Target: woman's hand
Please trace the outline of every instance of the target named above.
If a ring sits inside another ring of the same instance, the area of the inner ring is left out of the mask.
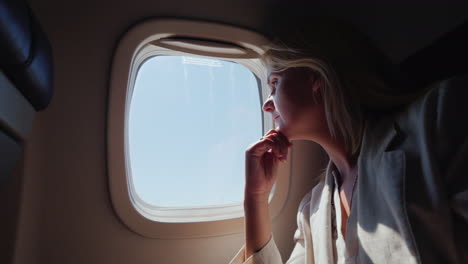
[[[277,130],[271,130],[257,142],[246,150],[246,180],[244,206],[246,235],[245,258],[247,258],[265,246],[271,237],[271,225],[268,204],[268,198],[271,190],[276,180],[278,163],[287,159],[288,149],[291,145],[288,139]]]
[[[245,195],[248,196],[262,197],[267,198],[276,180],[276,171],[280,161],[286,161],[288,153],[288,148],[292,145],[286,137],[280,132],[274,129],[273,129],[268,132],[257,142],[246,150],[246,174]]]

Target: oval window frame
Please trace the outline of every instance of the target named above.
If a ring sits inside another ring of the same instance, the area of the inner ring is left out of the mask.
[[[255,62],[255,56],[262,54],[268,40],[255,32],[227,25],[189,20],[171,19],[154,19],[142,23],[129,30],[119,41],[113,59],[110,79],[107,128],[107,161],[111,202],[117,215],[128,228],[145,237],[165,239],[175,239],[218,236],[244,232],[242,204],[232,206],[236,208],[217,208],[221,213],[224,209],[226,215],[232,213],[232,218],[223,220],[211,220],[207,217],[192,222],[188,219],[172,219],[168,222],[155,221],[132,195],[131,182],[128,178],[128,158],[126,154],[128,147],[127,127],[128,111],[127,103],[131,98],[131,93],[139,66],[149,57],[160,55],[206,56],[229,60],[240,64],[248,68],[261,82],[260,101],[267,97],[269,92],[265,83],[266,75],[265,71],[259,62]],[[159,39],[179,36],[204,39],[212,39],[244,48],[249,51],[240,58],[209,52],[205,49],[201,51],[193,50],[189,53],[172,50],[157,45]],[[279,174],[274,193],[270,198],[270,213],[273,220],[279,215],[286,201],[289,189],[291,164],[289,160],[279,166]],[[273,127],[273,121],[270,115],[263,113],[263,132]],[[191,211],[195,214],[201,208],[185,208],[184,211]]]

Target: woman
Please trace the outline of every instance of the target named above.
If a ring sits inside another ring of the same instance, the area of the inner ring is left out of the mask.
[[[341,24],[320,22],[313,27],[313,32],[298,32],[288,41],[276,44],[264,54],[263,60],[269,72],[268,83],[272,92],[263,105],[263,110],[272,114],[277,128],[269,132],[246,151],[246,181],[244,206],[245,212],[246,244],[230,263],[283,263],[272,236],[268,207],[268,196],[276,179],[275,172],[278,163],[286,159],[291,140],[303,139],[317,142],[331,158],[323,179],[302,201],[298,213],[298,228],[294,236],[296,245],[287,263],[467,263],[468,190],[466,180],[459,180],[466,174],[461,165],[467,161],[468,144],[462,145],[468,134],[468,125],[462,124],[456,133],[446,127],[443,121],[460,111],[446,106],[467,95],[466,89],[434,89],[413,103],[424,91],[405,94],[395,88],[396,81],[381,54],[370,45],[368,41],[354,30]],[[465,103],[461,110],[468,113]],[[450,144],[440,144],[441,139]]]

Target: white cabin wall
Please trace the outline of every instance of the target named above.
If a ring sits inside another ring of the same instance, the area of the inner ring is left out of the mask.
[[[84,1],[41,0],[30,2],[52,43],[55,66],[55,95],[49,108],[37,115],[31,136],[26,149],[22,182],[18,228],[14,264],[52,263],[226,263],[243,243],[243,234],[192,240],[161,240],[144,238],[130,231],[118,218],[113,210],[110,199],[106,166],[106,126],[108,83],[113,52],[118,39],[131,25],[146,18],[157,16],[169,16],[197,18],[219,21],[267,32],[271,30],[268,26],[274,12],[267,8],[276,6],[271,1],[229,0],[224,1],[214,0],[182,1],[178,0]],[[384,32],[379,32],[379,24],[367,25],[367,30],[374,33],[379,42],[396,61],[401,60],[413,50],[460,21],[459,6],[454,6],[449,10],[455,15],[439,20],[447,23],[431,22],[436,10],[419,10],[421,20],[417,25],[438,24],[435,31],[419,31],[420,26],[405,27],[406,23],[411,24],[417,18],[384,12],[381,8],[375,7],[377,11],[360,11],[358,21],[361,25],[368,18],[381,22],[390,19],[407,19],[399,22],[395,29],[385,21]],[[291,187],[292,194],[282,215],[275,220],[273,226],[280,250],[286,257],[292,249],[292,237],[295,226],[297,203],[314,182],[312,176],[317,174],[318,162],[298,157],[300,153],[309,153],[305,157],[317,152],[315,144],[302,142],[296,146],[292,162],[296,173]],[[407,4],[402,1],[397,1],[401,7]],[[411,43],[405,44],[407,35]],[[373,3],[366,0],[362,5]]]

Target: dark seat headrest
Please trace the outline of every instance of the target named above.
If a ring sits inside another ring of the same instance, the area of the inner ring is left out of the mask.
[[[0,0],[0,68],[36,110],[41,110],[47,107],[51,99],[53,92],[53,66],[51,45],[39,24],[25,1],[19,0]]]
[[[421,89],[433,83],[459,75],[468,74],[468,21],[464,22],[453,30],[447,33],[429,45],[404,60],[400,65],[400,69],[406,82],[404,85],[406,89],[413,90]]]

